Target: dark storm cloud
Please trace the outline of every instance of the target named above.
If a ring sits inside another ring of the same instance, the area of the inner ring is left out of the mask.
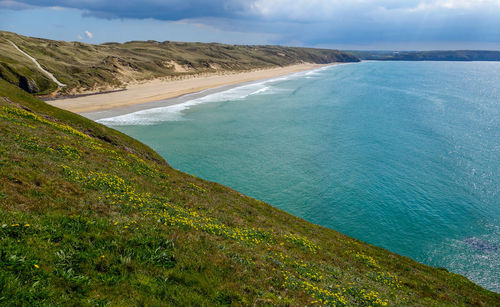
[[[148,19],[168,21],[182,21],[193,24],[200,24],[223,31],[250,32],[268,34],[276,38],[275,43],[304,45],[353,44],[367,44],[379,42],[427,42],[431,41],[452,42],[491,42],[496,43],[500,41],[500,0],[348,0],[207,0],[144,0],[140,1],[124,0],[85,0],[81,1],[71,0],[0,0],[0,8],[20,9],[32,7],[62,7],[79,9],[87,16],[109,19],[125,18],[130,19]]]
[[[232,17],[236,16],[245,10],[245,1],[227,0],[213,0],[209,1],[197,0],[192,1],[180,0],[144,0],[140,1],[124,0],[104,0],[102,1],[90,0],[77,1],[73,0],[66,1],[60,0],[22,0],[20,1],[0,1],[0,5],[4,7],[21,8],[29,6],[46,7],[52,7],[56,6],[83,10],[86,15],[104,18],[121,18],[144,19],[149,18],[161,20],[180,20],[189,18],[210,17]]]

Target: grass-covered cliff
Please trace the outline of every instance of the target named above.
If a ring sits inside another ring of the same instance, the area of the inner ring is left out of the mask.
[[[500,61],[500,51],[484,50],[437,50],[433,51],[351,51],[350,53],[364,60],[396,61]]]
[[[69,42],[27,37],[0,30],[0,78],[16,85],[29,82],[31,86],[29,91],[38,94],[49,94],[57,90],[57,85],[38,70],[33,62],[17,50],[10,42],[15,43],[20,49],[36,59],[44,68],[50,72],[61,82],[67,85],[57,93],[61,95],[73,94],[83,91],[100,91],[120,87],[126,83],[162,77],[175,78],[206,73],[227,73],[255,69],[279,67],[306,62],[315,63],[346,62],[359,61],[355,56],[337,50],[272,46],[251,46],[197,43],[137,41],[122,44],[116,43],[109,43],[98,45],[86,44],[78,42]]]
[[[106,305],[121,306],[134,305],[209,306],[218,305],[251,306],[302,306],[306,305],[363,306],[499,306],[500,295],[483,289],[462,276],[424,265],[325,228],[312,224],[216,183],[205,181],[173,169],[154,151],[130,137],[74,114],[50,106],[5,81],[0,80],[0,306],[62,305]]]

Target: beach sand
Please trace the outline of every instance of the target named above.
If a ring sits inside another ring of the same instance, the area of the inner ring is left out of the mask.
[[[179,80],[168,81],[157,79],[138,84],[131,84],[126,87],[126,90],[110,92],[99,94],[52,100],[46,102],[57,107],[77,113],[87,113],[126,107],[158,101],[177,97],[210,89],[276,77],[306,70],[310,70],[333,64],[326,65],[320,64],[300,64],[284,67],[250,71],[238,73],[219,74],[200,76]]]

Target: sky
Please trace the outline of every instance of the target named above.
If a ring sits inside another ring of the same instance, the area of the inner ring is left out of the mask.
[[[0,30],[15,32],[23,35],[69,41],[80,41],[89,43],[120,42],[136,40],[219,42],[234,44],[272,44],[331,48],[349,50],[355,49],[368,50],[422,50],[477,49],[500,50],[500,0],[140,0],[0,0]]]

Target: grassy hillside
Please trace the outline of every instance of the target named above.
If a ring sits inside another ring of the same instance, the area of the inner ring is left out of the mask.
[[[364,60],[379,60],[402,61],[500,61],[500,51],[470,50],[450,50],[448,51],[351,51],[352,54]]]
[[[305,62],[317,63],[346,62],[359,61],[356,57],[336,50],[271,46],[244,46],[217,44],[144,41],[130,42],[122,44],[110,43],[95,45],[27,37],[8,32],[0,31],[0,77],[15,85],[19,84],[22,77],[33,80],[39,89],[32,92],[39,94],[47,94],[56,90],[57,86],[38,70],[32,62],[13,47],[7,40],[14,42],[19,48],[33,57],[60,81],[68,85],[58,94],[68,94],[83,91],[96,91],[119,87],[128,82],[162,77],[177,78],[189,75],[204,73],[220,73],[283,66]]]
[[[486,290],[459,275],[424,265],[325,228],[312,224],[216,183],[208,182],[173,169],[157,154],[146,146],[121,133],[71,113],[50,106],[0,79],[0,305],[110,305],[115,306],[138,305],[206,306],[219,305],[249,306],[352,306],[499,306],[500,295]]]

